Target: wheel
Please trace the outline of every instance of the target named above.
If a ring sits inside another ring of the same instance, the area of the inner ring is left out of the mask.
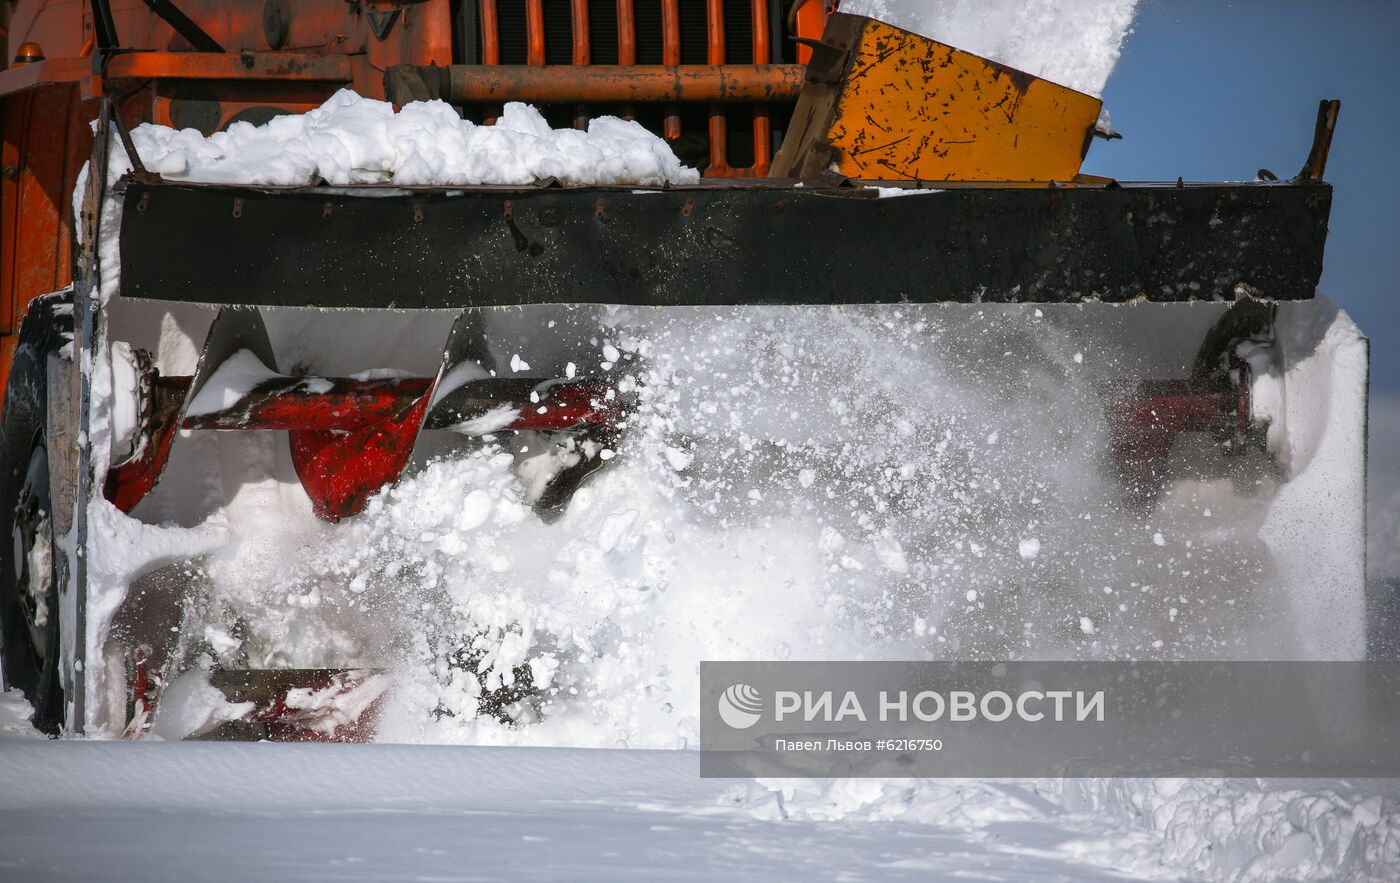
[[[44,298],[31,305],[5,388],[3,417],[0,421],[0,655],[6,687],[19,688],[34,708],[34,727],[51,734],[58,733],[64,722],[64,697],[61,682],[58,595],[48,455],[45,433],[47,410],[47,357],[66,342],[64,332],[71,330],[71,318],[63,312],[58,298]]]

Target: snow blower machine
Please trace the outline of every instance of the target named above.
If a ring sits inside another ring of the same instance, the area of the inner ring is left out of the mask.
[[[570,309],[764,307],[828,310],[854,305],[1073,306],[1085,327],[1112,326],[1131,351],[1173,350],[1179,369],[1110,386],[1111,472],[1129,507],[1152,508],[1186,438],[1244,492],[1264,468],[1300,500],[1274,551],[1308,561],[1315,580],[1289,600],[1301,619],[1334,623],[1316,655],[1354,657],[1365,638],[1360,536],[1366,341],[1317,296],[1332,193],[1323,176],[1339,103],[1322,102],[1312,149],[1298,174],[1239,183],[1128,183],[1079,173],[1093,139],[1115,137],[1096,98],[818,0],[318,0],[89,0],[8,2],[0,215],[0,360],[5,378],[0,586],[4,687],[23,690],[45,732],[135,738],[158,733],[164,704],[220,710],[165,737],[349,740],[370,738],[389,680],[352,650],[322,642],[291,618],[262,637],[200,617],[217,604],[198,562],[232,544],[266,541],[269,555],[306,553],[279,545],[281,510],[256,500],[292,497],[323,531],[349,526],[445,438],[519,436],[550,448],[549,463],[521,460],[530,517],[547,524],[626,453],[636,394],[616,371],[520,359],[520,339],[569,333]],[[241,173],[199,177],[199,145],[293,122],[346,91],[388,104],[377,126],[422,107],[445,108],[487,133],[520,102],[537,107],[555,131],[610,115],[659,136],[698,177],[641,184],[535,172],[525,181],[361,175],[356,145],[342,140],[346,177],[316,173],[294,184],[269,171],[295,162],[290,153],[240,154]],[[260,539],[231,529],[223,509],[236,492],[251,506]]]

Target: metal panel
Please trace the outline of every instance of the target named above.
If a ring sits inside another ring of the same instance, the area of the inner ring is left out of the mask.
[[[774,175],[809,176],[832,167],[847,177],[939,181],[1069,181],[1077,174],[1102,105],[1098,99],[879,21],[840,13],[833,15],[807,72],[807,81],[793,114],[793,123],[774,163]]]
[[[1076,187],[957,187],[878,200],[871,190],[778,186],[712,186],[652,192],[585,188],[414,190],[372,187],[267,189],[132,182],[127,187],[120,247],[124,296],[232,304],[431,308],[577,302],[664,305],[976,301],[1013,302],[1233,299],[1237,283],[1275,300],[1311,298],[1320,274],[1332,190],[1325,184]]]

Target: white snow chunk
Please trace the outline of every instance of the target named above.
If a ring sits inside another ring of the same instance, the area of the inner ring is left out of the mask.
[[[1041,542],[1038,538],[1032,537],[1020,540],[1018,547],[1020,558],[1028,560],[1035,559],[1039,554],[1041,550]]]
[[[1079,627],[1081,632],[1086,635],[1093,635],[1096,630],[1093,620],[1090,617],[1084,616],[1079,617]]]
[[[194,668],[178,677],[162,692],[151,730],[152,734],[166,740],[178,740],[207,733],[224,723],[241,719],[253,711],[256,705],[252,702],[231,703],[222,692],[210,683],[206,672]]]
[[[867,187],[877,192],[877,198],[890,198],[901,197],[910,195],[943,193],[944,191],[937,189],[926,189],[913,187],[881,186]]]
[[[471,531],[485,523],[490,516],[493,503],[490,495],[485,490],[477,489],[468,494],[463,501],[462,508],[457,520],[458,529],[464,531]]]
[[[196,416],[217,413],[235,405],[262,383],[284,377],[267,367],[252,351],[244,349],[238,351],[218,367],[205,382],[187,408],[187,416]]]
[[[242,645],[242,641],[234,637],[224,630],[214,626],[210,625],[204,627],[203,634],[205,639],[216,654],[223,658],[234,652]]]
[[[502,430],[509,426],[516,421],[520,413],[516,407],[509,405],[498,405],[485,413],[457,424],[447,427],[451,431],[462,435],[473,436],[479,436],[488,435]]]
[[[689,467],[694,458],[693,454],[681,450],[677,448],[667,446],[662,453],[672,469],[678,472],[682,471]]]
[[[327,686],[320,688],[298,688],[287,691],[285,705],[294,712],[284,719],[306,729],[328,735],[335,733],[338,729],[356,724],[374,704],[378,702],[390,685],[390,679],[387,675],[376,674],[365,677],[361,672],[346,672]]]

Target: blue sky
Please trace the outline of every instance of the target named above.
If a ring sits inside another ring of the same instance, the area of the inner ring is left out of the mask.
[[[1095,143],[1084,171],[1129,180],[1250,180],[1262,166],[1285,178],[1297,173],[1309,149],[1319,98],[1340,98],[1343,103],[1326,177],[1336,188],[1321,289],[1342,305],[1372,338],[1372,390],[1379,393],[1400,393],[1400,284],[1395,271],[1400,248],[1400,3],[1377,0],[1281,0],[1225,3],[1215,0],[1143,0],[1118,66],[1103,97],[1125,141]]]

